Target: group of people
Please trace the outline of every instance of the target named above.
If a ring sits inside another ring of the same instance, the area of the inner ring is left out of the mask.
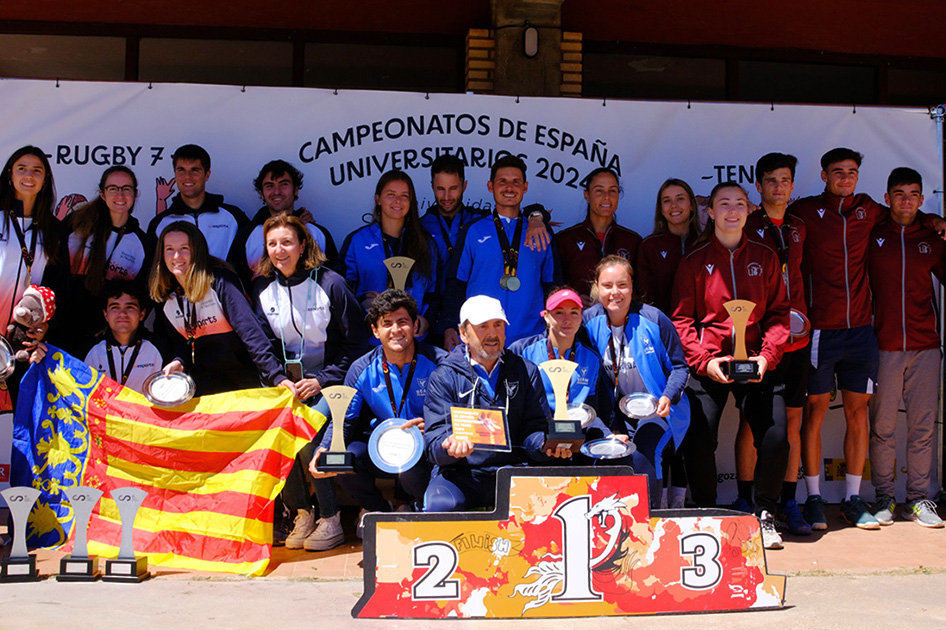
[[[934,528],[943,525],[930,498],[941,358],[931,276],[944,280],[943,218],[922,213],[922,180],[915,170],[899,167],[890,174],[884,206],[855,191],[861,155],[847,148],[832,149],[821,160],[824,193],[792,202],[796,158],[773,152],[760,158],[755,170],[758,208],[738,183],[720,182],[710,193],[706,227],[699,228],[697,199],[686,181],[668,178],[657,193],[653,233],[645,239],[616,220],[622,189],[618,172],[600,167],[584,178],[585,220],[553,234],[550,212],[538,204],[522,207],[528,188],[525,162],[506,153],[491,166],[488,187],[495,203],[489,212],[465,206],[465,164],[453,155],[438,156],[430,168],[435,204],[421,217],[413,180],[401,170],[388,171],[378,180],[370,223],[346,236],[339,252],[329,229],[297,203],[303,174],[282,159],[264,164],[253,184],[264,204],[252,218],[205,189],[211,173],[210,155],[198,145],[184,145],[172,154],[177,195],[143,230],[132,213],[139,191],[134,172],[120,165],[103,172],[97,198],[58,222],[51,166],[40,148],[25,146],[8,158],[0,183],[0,305],[5,331],[17,302],[32,283],[53,289],[62,316],[30,330],[32,361],[41,360],[47,339],[134,390],[156,371],[188,373],[199,396],[262,386],[283,386],[308,405],[320,405],[323,388],[340,383],[356,389],[343,425],[354,472],[340,475],[319,469],[320,456],[331,447],[331,424],[298,455],[280,499],[293,519],[286,546],[326,551],[344,541],[335,482],[366,511],[451,511],[493,506],[497,468],[522,465],[629,464],[648,477],[651,505],[683,508],[687,497],[699,508],[717,505],[716,438],[723,409],[732,394],[742,422],[736,445],[739,498],[734,507],[759,515],[765,547],[781,547],[777,524],[800,536],[827,527],[821,495],[821,428],[836,381],[844,402],[846,487],[841,517],[862,529],[894,522],[895,425],[901,396],[908,411],[907,501],[902,516]],[[634,444],[631,455],[599,461],[566,443],[548,446],[549,421],[556,403],[551,382],[538,365],[557,358],[578,364],[567,389],[567,401],[594,409],[583,436]],[[407,471],[384,473],[368,454],[372,430],[390,417],[424,433],[424,456]],[[510,449],[486,449],[453,435],[454,409],[501,409]],[[653,397],[652,414],[631,418],[621,400],[641,393]],[[877,499],[871,508],[859,496],[868,450]],[[413,260],[401,289],[384,261],[399,256]],[[808,495],[803,509],[795,502],[800,463]],[[15,408],[21,364],[5,382]],[[730,311],[737,300],[751,304],[737,327]],[[393,498],[376,484],[381,477],[395,477]]]

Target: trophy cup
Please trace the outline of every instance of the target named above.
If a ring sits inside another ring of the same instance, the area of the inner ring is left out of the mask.
[[[322,393],[329,406],[333,433],[329,451],[322,453],[319,457],[317,467],[320,472],[353,473],[353,455],[347,451],[344,441],[344,427],[345,415],[351,400],[356,392],[355,388],[339,385],[323,388]]]
[[[121,522],[121,541],[118,557],[114,559],[107,559],[105,574],[102,581],[137,583],[149,578],[150,574],[148,570],[148,557],[144,555],[136,556],[133,547],[133,539],[134,523],[137,512],[147,495],[144,490],[132,487],[114,488],[110,493],[118,508]]]
[[[568,387],[572,376],[578,366],[575,362],[559,359],[542,362],[539,366],[546,374],[552,384],[555,404],[554,414],[549,424],[549,429],[543,450],[554,450],[560,445],[576,451],[585,440],[580,421],[572,418],[569,414],[567,400]]]
[[[63,489],[73,509],[73,525],[75,533],[73,548],[71,555],[60,560],[60,573],[56,577],[57,581],[96,581],[100,575],[98,557],[88,555],[88,549],[87,532],[91,514],[96,504],[103,493],[97,488],[78,486]]]
[[[393,288],[401,290],[405,289],[407,280],[411,269],[415,261],[411,258],[403,256],[395,256],[386,259],[383,261],[388,270],[392,280]]]
[[[745,342],[745,332],[750,315],[757,304],[747,300],[732,300],[723,304],[731,319],[735,336],[735,345],[732,359],[728,364],[726,372],[731,381],[742,382],[760,379],[759,365],[756,361],[748,360]]]
[[[27,582],[38,581],[39,577],[36,567],[36,556],[28,553],[26,541],[26,535],[29,515],[35,502],[41,493],[38,489],[30,487],[11,487],[0,492],[6,502],[12,516],[14,527],[13,543],[9,556],[3,559],[0,571],[0,582]]]

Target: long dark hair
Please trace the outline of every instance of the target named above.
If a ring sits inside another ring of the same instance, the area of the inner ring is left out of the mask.
[[[620,178],[616,171],[609,167],[597,167],[587,175],[584,181],[584,191],[590,194],[593,181],[596,177],[602,174],[610,174],[615,180],[619,190],[619,197],[624,193]],[[590,217],[590,203],[588,203],[586,207],[586,219]]]
[[[104,284],[106,273],[106,247],[112,226],[111,215],[106,203],[102,197],[108,177],[114,173],[125,173],[131,177],[137,195],[138,181],[132,170],[124,165],[114,165],[105,170],[101,176],[98,188],[100,194],[92,201],[75,210],[72,218],[73,232],[80,237],[78,252],[83,253],[90,238],[91,242],[90,252],[85,266],[84,287],[94,295],[99,295]],[[72,273],[77,274],[79,269],[73,268]],[[129,210],[129,214],[133,211],[134,202]]]
[[[377,183],[375,195],[380,197],[383,190],[390,182],[399,181],[406,183],[409,190],[410,202],[402,234],[403,243],[402,254],[415,260],[412,271],[424,276],[430,276],[432,265],[430,254],[430,248],[427,238],[426,232],[420,223],[418,204],[414,185],[408,174],[401,170],[393,169],[383,174]],[[373,213],[373,220],[380,225],[381,221],[381,205],[376,203]]]
[[[42,237],[43,250],[48,261],[54,264],[58,262],[60,242],[60,236],[58,224],[54,211],[54,206],[56,199],[54,180],[50,164],[43,150],[35,146],[27,145],[14,152],[7,161],[0,177],[0,211],[6,212],[13,207],[13,203],[16,199],[16,193],[12,184],[12,169],[15,162],[25,155],[31,155],[37,157],[42,163],[45,169],[45,177],[42,187],[37,195],[32,212],[32,218]]]

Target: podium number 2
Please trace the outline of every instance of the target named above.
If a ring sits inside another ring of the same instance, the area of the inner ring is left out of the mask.
[[[681,554],[693,556],[693,566],[681,568],[681,581],[684,587],[694,590],[702,590],[712,588],[718,584],[722,575],[722,567],[718,560],[720,552],[720,543],[716,537],[708,533],[694,533],[681,538],[680,543]]]
[[[414,567],[429,567],[429,570],[412,586],[412,595],[414,600],[442,600],[459,599],[459,580],[453,579],[448,579],[456,570],[458,566],[458,553],[452,545],[444,542],[431,542],[416,546],[413,551],[413,557]]]

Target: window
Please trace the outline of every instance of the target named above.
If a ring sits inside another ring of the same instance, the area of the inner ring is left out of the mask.
[[[125,61],[125,39],[121,37],[110,37],[10,34],[0,34],[0,76],[19,78],[36,78],[120,81],[124,79]]]
[[[292,44],[287,42],[143,38],[140,43],[139,64],[139,81],[208,83],[215,84],[278,86],[290,86],[292,81]]]

